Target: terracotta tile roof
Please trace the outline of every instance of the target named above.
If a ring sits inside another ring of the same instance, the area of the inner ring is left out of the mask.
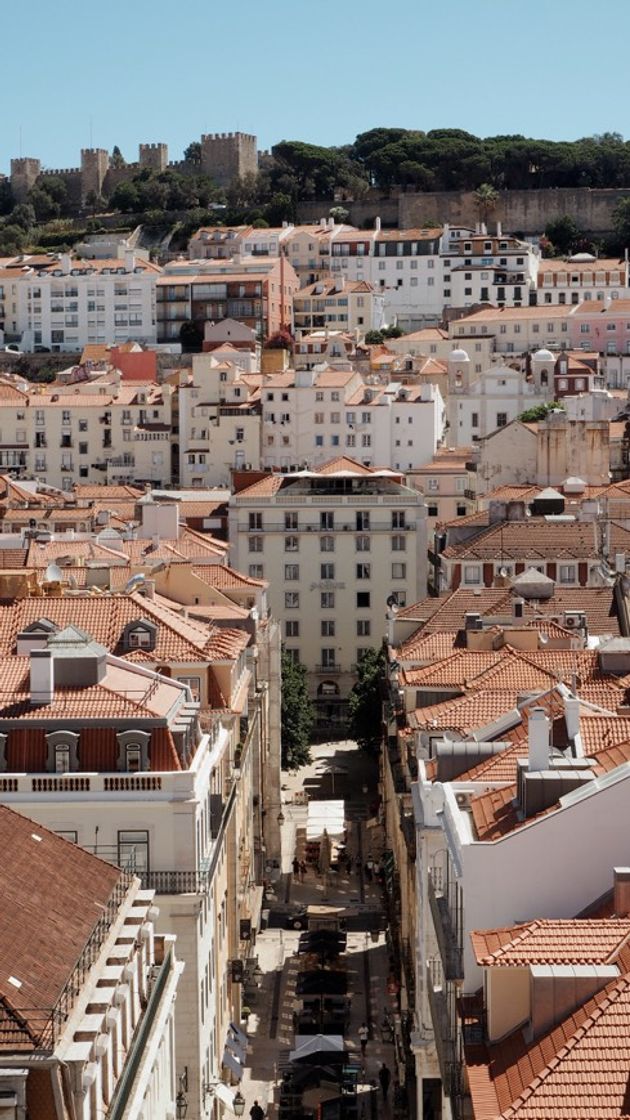
[[[246,495],[253,498],[258,497],[270,497],[274,495],[282,488],[285,483],[287,476],[279,473],[271,473],[238,491],[238,495],[239,499]]]
[[[467,611],[476,611],[483,617],[489,616],[509,623],[512,619],[512,593],[510,589],[494,588],[480,588],[478,592],[465,588],[460,588],[455,591],[439,597],[428,597],[399,611],[397,618],[417,620],[425,623],[425,632],[461,630],[464,625],[464,617]],[[538,616],[561,616],[565,610],[581,610],[587,614],[589,631],[592,635],[611,634],[618,637],[619,629],[614,592],[613,588],[563,588],[556,586],[550,599],[525,602],[523,619],[519,623],[534,622]]]
[[[31,542],[28,553],[27,567],[44,568],[51,562],[61,562],[67,557],[76,563],[97,560],[107,564],[120,564],[138,566],[149,565],[162,561],[175,562],[187,560],[200,561],[207,559],[215,561],[227,553],[227,543],[214,538],[207,534],[196,532],[185,525],[177,540],[160,540],[155,546],[151,540],[130,539],[117,541],[73,540],[58,539],[47,543]]]
[[[483,967],[515,967],[548,964],[613,964],[630,938],[630,918],[614,919],[572,919],[568,920],[540,919],[526,924],[479,932],[471,932],[471,939],[477,963]]]
[[[470,798],[470,809],[478,841],[491,841],[499,839],[535,818],[531,817],[526,821],[519,817],[517,807],[515,803],[516,793],[516,785],[511,785],[499,790],[493,790]]]
[[[221,630],[218,634],[214,629],[174,613],[137,593],[126,595],[100,596],[81,594],[70,597],[47,598],[27,597],[16,601],[9,605],[0,605],[0,656],[9,656],[15,652],[17,635],[32,623],[44,617],[61,629],[70,624],[76,625],[113,654],[131,660],[134,655],[123,648],[122,637],[125,626],[129,623],[144,618],[157,624],[156,645],[148,660],[153,663],[181,664],[212,661],[218,650],[224,651],[223,643],[233,638],[239,651],[248,640],[248,635],[242,631]]]
[[[0,999],[5,1010],[3,1026],[0,1030],[0,1049],[15,1049],[15,1038],[6,1039],[6,1016],[18,1011],[28,1027],[22,1041],[24,1048],[34,1049],[28,1035],[28,1028],[37,1034],[43,1026],[42,1019],[55,1005],[99,920],[107,909],[115,889],[123,885],[122,873],[116,868],[5,806],[0,806],[0,844],[5,855],[0,867],[0,890],[5,910],[0,928],[0,958],[4,963],[0,980]],[[10,975],[20,982],[19,988],[7,979]]]
[[[408,714],[409,727],[431,731],[452,730],[464,736],[481,729],[492,723],[515,708],[518,694],[517,690],[512,689],[508,691],[478,692],[439,704],[416,709]]]
[[[476,687],[476,680],[485,676],[487,670],[502,660],[502,652],[484,651],[476,652],[465,650],[457,650],[446,657],[423,667],[403,670],[402,675],[405,684],[418,687],[458,687],[472,689]]]
[[[379,230],[376,235],[375,240],[378,242],[393,242],[425,240],[434,240],[442,235],[443,230],[442,227],[432,227],[428,228],[420,228]]]
[[[630,1114],[628,1095],[628,1070],[630,1062],[630,978],[626,974],[610,983],[600,992],[540,1038],[529,1044],[520,1030],[503,1042],[467,1055],[467,1070],[476,1120],[488,1120],[492,1116],[508,1120],[603,1120],[617,1120]],[[476,1098],[481,1090],[478,1108]]]
[[[580,732],[584,756],[589,757],[594,757],[618,744],[630,739],[630,716],[606,716],[598,714],[580,712]]]
[[[563,522],[551,522],[536,518],[531,518],[526,521],[516,522],[502,522],[489,528],[472,539],[457,545],[449,545],[443,552],[444,559],[506,559],[524,561],[529,559],[598,558],[599,552],[594,523],[571,521]]]
[[[136,488],[130,485],[115,484],[87,484],[75,483],[72,492],[79,500],[87,498],[114,500],[128,500],[129,498],[136,499],[142,497],[144,493],[143,489]]]
[[[219,590],[261,590],[268,587],[268,581],[247,576],[240,572],[226,565],[216,564],[204,564],[202,565],[193,565],[191,570],[197,576],[211,586]]]
[[[342,455],[327,461],[316,469],[316,473],[324,475],[334,474],[340,471],[346,471],[361,475],[372,475],[373,469],[348,456]]]
[[[438,661],[449,656],[453,651],[458,631],[450,631],[427,634],[420,629],[413,634],[396,648],[395,657],[400,663],[407,661],[422,664]]]

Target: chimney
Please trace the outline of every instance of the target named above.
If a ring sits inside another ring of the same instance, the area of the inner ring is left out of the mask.
[[[536,707],[531,710],[528,729],[528,752],[529,772],[544,771],[549,768],[549,745],[550,731],[548,718],[543,708]]]
[[[61,272],[65,275],[69,274],[71,270],[71,258],[69,252],[60,254],[58,263]]]
[[[381,220],[380,216],[376,216],[374,224],[375,232],[377,233],[381,232]]]
[[[626,867],[617,867],[613,869],[614,881],[614,912],[617,917],[626,917],[630,915],[630,868]]]
[[[496,226],[496,233],[497,237],[502,237],[502,223],[499,221],[497,221]]]
[[[136,261],[135,253],[133,249],[125,249],[124,253],[125,271],[128,272],[133,272],[135,267]]]
[[[50,649],[33,649],[30,653],[30,702],[31,706],[45,705],[51,703],[54,698],[54,667],[53,654]]]
[[[567,733],[569,739],[575,739],[579,732],[580,728],[580,702],[578,698],[573,697],[565,700],[565,721]]]
[[[319,222],[320,227],[323,228],[327,228],[327,219],[324,217],[320,217]]]

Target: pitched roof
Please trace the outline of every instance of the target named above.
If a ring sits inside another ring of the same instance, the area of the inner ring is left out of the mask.
[[[523,561],[531,558],[544,559],[568,558],[573,559],[598,558],[599,552],[594,523],[574,521],[551,522],[541,518],[531,518],[526,521],[508,521],[491,526],[471,539],[456,545],[449,545],[443,552],[444,559],[485,559],[492,560],[505,559]]]
[[[630,938],[630,918],[599,920],[589,919],[539,919],[526,924],[479,932],[471,932],[471,939],[477,963],[484,967],[514,967],[545,964],[604,964],[613,963]]]
[[[513,605],[513,591],[505,588],[482,588],[473,590],[463,587],[440,597],[428,597],[399,611],[396,618],[416,620],[425,623],[424,633],[459,630],[464,627],[464,617],[467,611],[475,611],[482,616],[508,621],[512,621]],[[523,608],[523,619],[518,623],[531,621],[536,626],[536,619],[542,616],[561,616],[565,610],[578,610],[586,612],[589,631],[592,635],[605,634],[620,635],[614,589],[609,587],[595,588],[565,588],[556,586],[551,597],[545,600],[525,601]]]
[[[450,729],[464,736],[487,726],[515,708],[519,690],[512,689],[507,691],[480,691],[452,700],[418,709],[407,714],[409,726],[415,729],[435,730]]]
[[[116,890],[124,890],[125,879],[121,871],[5,806],[0,806],[0,846],[6,857],[0,863],[0,891],[3,901],[3,919],[0,925],[0,999],[5,1013],[0,1031],[0,1049],[30,1048],[44,1026],[44,1018],[57,1002],[96,926],[110,910]],[[27,1029],[16,1036],[7,1022],[16,1013]]]

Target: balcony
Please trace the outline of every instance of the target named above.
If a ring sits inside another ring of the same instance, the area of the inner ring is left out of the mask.
[[[315,672],[319,674],[332,675],[339,675],[344,671],[339,664],[335,664],[331,665],[315,665]]]
[[[428,876],[428,897],[435,930],[447,981],[463,980],[462,941],[462,912],[461,889],[456,881],[440,868],[431,867]]]
[[[435,1043],[444,1091],[450,1099],[453,1117],[457,1120],[462,1116],[462,1065],[459,1055],[456,1027],[455,991],[445,978],[442,968],[441,961],[435,959],[427,961],[425,982],[433,1026]]]

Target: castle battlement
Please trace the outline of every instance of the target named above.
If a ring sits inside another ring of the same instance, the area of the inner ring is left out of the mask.
[[[107,149],[97,148],[81,148],[81,155],[82,159],[89,157],[101,157],[106,156],[109,160],[109,153]]]
[[[238,131],[236,132],[202,134],[201,139],[202,142],[208,141],[217,142],[215,141],[225,140],[242,139],[251,142],[256,142],[257,139],[255,135],[247,134]]]
[[[80,167],[75,167],[73,168],[67,168],[61,169],[55,168],[53,169],[45,168],[40,169],[43,176],[60,176],[77,175],[81,173]]]
[[[157,150],[161,151],[168,146],[162,142],[150,142],[148,143],[141,143],[139,146],[140,151],[147,150]]]

